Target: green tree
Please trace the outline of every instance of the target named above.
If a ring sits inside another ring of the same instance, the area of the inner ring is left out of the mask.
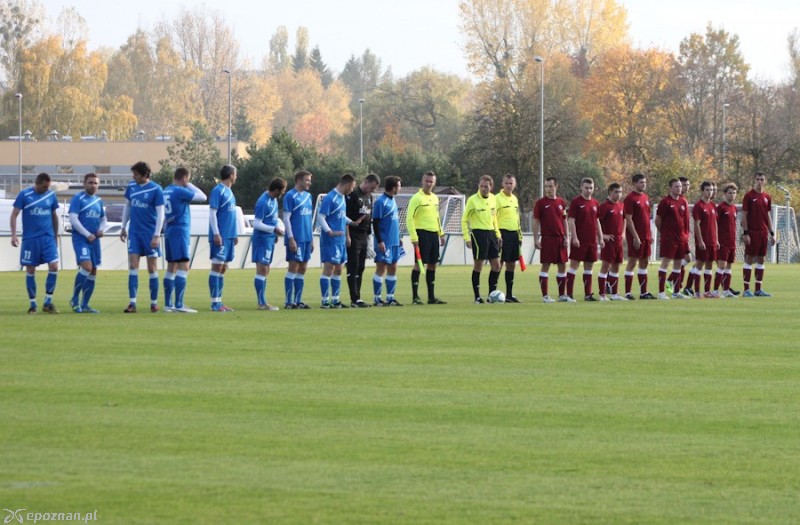
[[[324,88],[327,89],[333,81],[333,76],[328,67],[323,60],[319,46],[315,46],[311,52],[309,60],[310,67],[316,71],[319,75]]]
[[[214,138],[202,122],[196,122],[191,125],[192,131],[189,137],[180,136],[175,138],[175,143],[167,148],[168,158],[160,162],[161,168],[157,175],[159,183],[163,184],[172,180],[172,176],[176,167],[185,167],[191,171],[193,183],[207,194],[211,191],[216,184],[216,178],[225,162],[215,144]]]

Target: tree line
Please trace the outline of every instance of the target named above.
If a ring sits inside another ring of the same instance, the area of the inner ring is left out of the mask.
[[[166,134],[176,140],[160,172],[165,177],[177,164],[188,164],[203,183],[211,185],[222,161],[212,144],[228,136],[228,88],[231,92],[234,139],[249,143],[250,159],[235,159],[240,171],[240,201],[253,202],[273,174],[289,177],[296,167],[318,169],[320,190],[327,191],[340,171],[401,175],[410,185],[427,169],[435,169],[442,183],[471,193],[480,175],[512,173],[518,178],[522,205],[528,209],[538,195],[540,95],[544,90],[544,172],[562,179],[562,194],[576,193],[579,179],[590,175],[600,184],[624,181],[637,170],[649,174],[654,194],[663,193],[667,179],[683,174],[693,180],[731,180],[746,187],[753,171],[766,171],[772,181],[796,186],[800,164],[800,33],[787,34],[786,52],[790,67],[787,78],[776,81],[753,78],[741,52],[738,37],[709,23],[704,33],[686,35],[677,53],[631,46],[626,11],[614,0],[462,0],[459,4],[459,21],[472,80],[423,67],[399,78],[370,50],[350,57],[339,72],[326,63],[305,27],[296,28],[292,49],[289,30],[280,25],[268,40],[260,65],[242,60],[235,34],[222,13],[202,7],[183,8],[176,16],[151,28],[139,28],[117,49],[88,50],[88,27],[75,8],[62,10],[53,27],[46,25],[44,11],[35,1],[0,0],[0,133],[17,135],[17,93],[23,93],[25,127],[41,139],[52,129],[74,136],[105,134],[111,140],[128,140],[141,130],[149,137]],[[362,123],[364,160],[360,161]]]

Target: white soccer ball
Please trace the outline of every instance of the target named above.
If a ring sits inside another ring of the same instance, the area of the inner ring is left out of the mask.
[[[278,218],[277,220],[276,229],[277,230],[280,230],[280,232],[285,232],[285,225],[282,219]],[[276,233],[280,234],[282,233],[279,233],[276,231]]]
[[[498,290],[494,290],[489,294],[488,299],[488,303],[504,303],[506,299],[505,295],[502,291]]]

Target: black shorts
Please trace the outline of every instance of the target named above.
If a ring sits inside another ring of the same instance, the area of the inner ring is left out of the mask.
[[[474,260],[489,260],[499,258],[499,244],[495,231],[491,230],[472,230],[470,235],[472,243],[473,256]]]
[[[425,230],[421,230],[417,229],[418,240],[418,244],[422,261],[425,264],[438,264],[440,255],[439,248],[439,237],[438,233]]]
[[[521,246],[519,232],[502,229],[500,231],[502,240],[501,255],[500,257],[502,262],[517,262],[521,253]]]

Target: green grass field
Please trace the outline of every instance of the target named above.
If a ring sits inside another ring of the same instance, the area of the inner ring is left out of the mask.
[[[0,273],[2,333],[0,379],[0,506],[40,512],[93,512],[101,523],[460,524],[537,523],[593,524],[800,523],[800,358],[797,306],[800,289],[797,267],[768,266],[766,284],[774,299],[754,299],[541,305],[534,267],[517,277],[516,290],[524,305],[472,305],[468,267],[441,268],[436,289],[450,305],[335,311],[256,312],[251,271],[232,271],[226,279],[225,300],[237,312],[219,315],[207,311],[207,271],[192,272],[186,302],[202,311],[197,315],[121,313],[127,302],[126,272],[101,272],[93,304],[102,315],[76,315],[66,307],[75,272],[62,272],[55,300],[63,314],[27,316],[23,273]],[[283,270],[270,277],[268,296],[273,304],[281,304]],[[318,272],[309,272],[306,298],[318,305]],[[408,268],[400,274],[399,300],[409,302]],[[363,291],[370,297],[370,270]]]

